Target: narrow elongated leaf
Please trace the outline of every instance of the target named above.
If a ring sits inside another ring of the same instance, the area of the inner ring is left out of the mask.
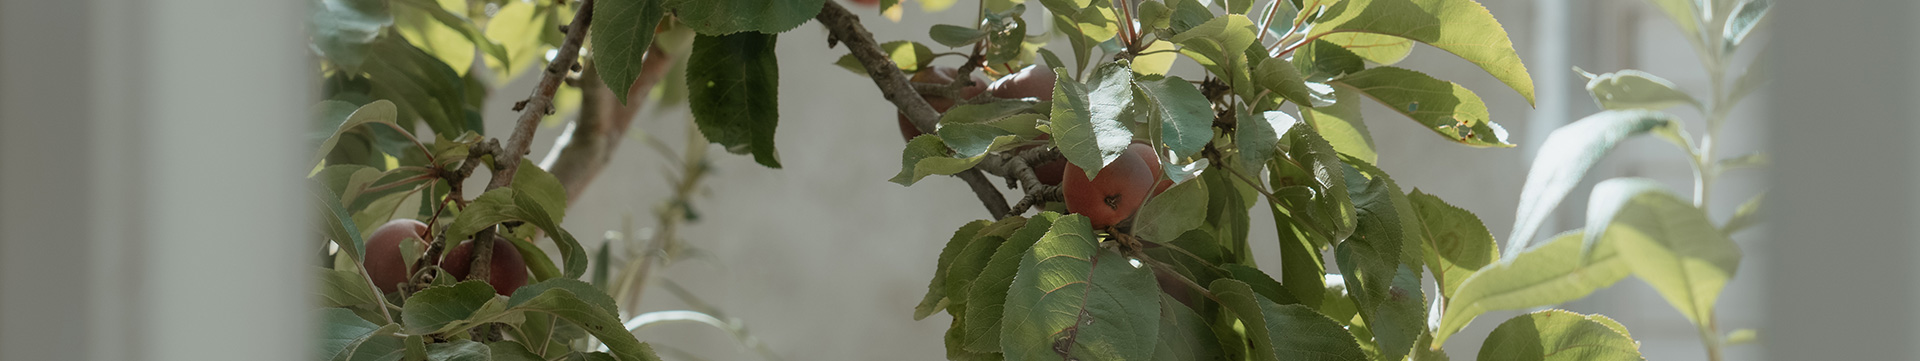
[[[707,139],[735,154],[752,154],[759,164],[772,168],[780,168],[779,157],[774,145],[774,136],[779,117],[778,96],[778,63],[775,51],[776,35],[745,32],[721,36],[696,36],[687,68],[690,108],[701,131]],[[722,3],[730,1],[697,0],[698,3]],[[685,13],[679,13],[681,20],[691,22]],[[754,4],[756,9],[763,9],[768,4]],[[821,2],[812,0],[815,12]],[[764,0],[785,3],[789,0]]]
[[[1069,214],[1056,220],[1048,234],[1040,239],[1022,259],[1020,269],[1009,291],[1003,319],[1001,343],[1008,361],[1072,358],[1089,360],[1146,359],[1152,356],[1154,343],[1158,336],[1159,301],[1157,284],[1149,268],[1135,266],[1126,256],[1098,247],[1098,241],[1086,217]]]
[[[1589,250],[1598,242],[1608,243],[1621,254],[1636,276],[1648,282],[1675,308],[1696,324],[1710,320],[1715,303],[1723,288],[1736,272],[1742,256],[1739,248],[1713,225],[1705,213],[1652,180],[1621,177],[1596,184],[1591,200],[1586,231]]]
[[[1460,284],[1476,271],[1499,258],[1496,242],[1479,218],[1470,212],[1447,203],[1439,198],[1416,189],[1408,197],[1421,221],[1426,261],[1434,276],[1442,296],[1451,298]]]
[[[811,19],[821,11],[826,0],[667,0],[663,5],[683,23],[704,35],[724,35],[742,32],[757,32],[767,34],[776,34],[790,30]]]
[[[1393,67],[1375,67],[1339,78],[1335,83],[1373,98],[1397,112],[1407,116],[1429,129],[1453,141],[1477,147],[1513,147],[1506,140],[1506,130],[1491,121],[1487,107],[1476,94],[1460,85],[1437,79],[1416,71]]]
[[[1454,333],[1466,326],[1474,318],[1488,311],[1519,309],[1551,305],[1582,298],[1601,288],[1607,287],[1626,277],[1631,271],[1627,263],[1611,247],[1604,245],[1594,250],[1584,266],[1580,262],[1583,232],[1574,231],[1554,236],[1551,240],[1519,254],[1510,260],[1491,264],[1475,272],[1464,281],[1455,292],[1434,332],[1435,346],[1440,346]]]
[[[1543,142],[1544,148],[1536,155],[1521,193],[1521,201],[1517,207],[1513,231],[1509,238],[1505,257],[1511,259],[1526,249],[1541,225],[1564,198],[1580,181],[1587,171],[1618,143],[1628,138],[1660,129],[1679,126],[1674,116],[1658,112],[1638,110],[1622,111],[1606,111],[1592,115],[1557,129]]]
[[[948,297],[965,297],[965,349],[977,353],[1001,353],[1002,318],[1009,289],[1020,267],[1023,258],[1037,241],[1050,232],[1053,224],[1062,215],[1054,212],[1042,212],[1027,221],[1024,227],[1014,233],[996,249],[986,266],[973,282],[966,295],[952,295]]]
[[[1534,100],[1534,85],[1521,59],[1514,50],[1507,33],[1493,16],[1480,4],[1471,0],[1349,0],[1332,3],[1326,7],[1319,20],[1306,35],[1310,40],[1330,34],[1355,32],[1396,36],[1428,44],[1449,52],[1477,65],[1525,97],[1531,105]]]
[[[1213,114],[1211,104],[1191,82],[1176,76],[1142,76],[1135,79],[1137,98],[1144,107],[1151,123],[1158,123],[1159,139],[1179,158],[1200,152],[1212,139]]]
[[[1477,360],[1482,361],[1615,361],[1644,360],[1638,349],[1639,344],[1630,338],[1619,323],[1602,315],[1585,315],[1558,309],[1531,313],[1510,319],[1495,328],[1483,344]]]
[[[1087,88],[1070,77],[1062,76],[1056,79],[1053,107],[1051,113],[1052,138],[1064,157],[1071,163],[1084,169],[1088,178],[1093,178],[1102,167],[1120,156],[1131,143],[1132,131],[1115,117],[1102,118],[1094,116]],[[1071,74],[1063,68],[1056,68],[1056,74]],[[1106,84],[1098,81],[1096,76],[1096,84]]]
[[[1602,109],[1617,110],[1635,109],[1660,110],[1680,105],[1692,105],[1697,108],[1701,107],[1700,103],[1690,95],[1678,89],[1677,85],[1663,78],[1638,70],[1629,69],[1592,76],[1586,86]]]
[[[1221,301],[1223,306],[1234,314],[1245,326],[1247,337],[1251,342],[1253,359],[1265,361],[1294,360],[1365,361],[1367,357],[1353,337],[1341,324],[1302,305],[1280,305],[1257,294],[1246,284],[1230,279],[1213,281],[1209,288]]]
[[[605,0],[593,2],[594,10],[590,27],[593,62],[603,82],[621,103],[626,104],[631,85],[638,79],[644,58],[651,46],[655,29],[665,14],[659,0]]]
[[[1742,3],[1733,11],[1732,18],[1728,19],[1722,32],[1722,38],[1724,42],[1724,53],[1732,53],[1742,43],[1744,39],[1765,17],[1771,6],[1772,0],[1749,0]]]

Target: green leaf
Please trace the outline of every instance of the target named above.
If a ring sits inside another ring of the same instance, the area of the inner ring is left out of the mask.
[[[1014,279],[1019,270],[1024,256],[1038,240],[1052,232],[1053,223],[1062,215],[1054,212],[1042,212],[1027,221],[1024,227],[1012,234],[1000,245],[964,295],[953,295],[949,297],[965,297],[964,334],[965,350],[981,353],[1002,353],[1001,338],[1004,312],[1008,293]]]
[[[951,47],[960,47],[974,44],[987,38],[988,33],[979,29],[945,24],[935,24],[929,30],[929,36],[936,42]]]
[[[491,348],[487,345],[469,340],[455,340],[444,343],[435,343],[426,345],[427,360],[432,361],[489,361],[494,359]]]
[[[1246,284],[1230,279],[1213,281],[1209,287],[1225,308],[1231,311],[1245,326],[1246,334],[1252,346],[1254,359],[1265,361],[1291,360],[1365,361],[1369,359],[1351,335],[1341,324],[1302,305],[1280,305],[1257,294]]]
[[[376,100],[353,111],[337,128],[332,135],[322,142],[307,164],[312,165],[317,165],[330,153],[339,141],[343,134],[365,124],[378,123],[394,124],[397,114],[394,104],[386,100]]]
[[[1587,249],[1595,248],[1598,241],[1608,243],[1624,257],[1636,276],[1648,282],[1674,307],[1696,324],[1710,322],[1714,305],[1726,283],[1734,276],[1742,256],[1739,248],[1713,225],[1705,213],[1672,193],[1655,181],[1635,178],[1615,178],[1594,185],[1593,198],[1589,201]]]
[[[1496,242],[1481,220],[1470,212],[1447,203],[1439,198],[1416,189],[1408,197],[1420,219],[1423,234],[1426,263],[1434,276],[1442,297],[1452,298],[1457,288],[1476,271],[1499,258]]]
[[[543,191],[536,191],[532,193],[516,191],[515,187],[502,187],[483,193],[455,217],[444,232],[445,239],[456,240],[470,239],[477,232],[503,222],[516,220],[525,221],[536,226],[547,233],[561,251],[564,267],[561,277],[577,279],[586,272],[587,255],[585,250],[569,232],[559,227],[560,220],[547,210],[544,202],[534,195]],[[542,188],[536,181],[528,187]]]
[[[1187,181],[1173,186],[1162,193],[1153,197],[1134,214],[1135,223],[1132,233],[1141,239],[1156,242],[1170,242],[1186,232],[1204,226],[1209,190],[1202,181]]]
[[[988,153],[984,151],[973,156],[956,158],[947,145],[938,135],[922,135],[909,142],[902,155],[902,170],[889,181],[899,184],[909,186],[929,175],[952,175],[971,168],[985,158]],[[994,136],[991,143],[984,148],[988,151],[1002,151],[1015,147],[1020,137],[1010,134]]]
[[[1497,326],[1482,345],[1478,360],[1483,361],[1589,361],[1644,360],[1638,349],[1639,344],[1628,336],[1618,322],[1601,315],[1585,315],[1558,309],[1535,312],[1513,318]]]
[[[1054,12],[1054,28],[1060,30],[1068,39],[1073,49],[1077,66],[1084,69],[1091,56],[1091,50],[1114,37],[1119,30],[1116,13],[1109,2],[1097,2],[1073,0],[1041,1],[1048,9]]]
[[[1511,258],[1525,250],[1541,225],[1564,198],[1580,181],[1588,170],[1618,143],[1636,135],[1680,126],[1677,119],[1665,113],[1639,110],[1603,111],[1554,130],[1543,143],[1544,147],[1535,157],[1522,190],[1512,234],[1508,238],[1506,257]]]
[[[1120,121],[1121,109],[1104,109],[1095,114],[1094,104],[1125,107],[1131,102],[1131,75],[1124,63],[1117,62],[1104,65],[1096,71],[1092,89],[1065,76],[1057,77],[1051,114],[1052,138],[1066,159],[1085,170],[1089,179],[1095,176],[1100,169],[1120,156],[1131,144],[1133,135],[1127,124]],[[1090,91],[1105,96],[1098,100],[1093,100]],[[1055,70],[1056,74],[1071,74],[1060,68]]]
[[[1153,361],[1201,361],[1224,360],[1220,344],[1209,323],[1201,315],[1169,296],[1162,294],[1160,298],[1160,315],[1159,336],[1155,344]]]
[[[1533,82],[1513,47],[1507,33],[1486,8],[1471,0],[1348,0],[1334,3],[1323,10],[1318,22],[1307,32],[1307,39],[1317,39],[1330,34],[1355,32],[1395,36],[1429,44],[1472,62],[1519,93],[1532,104],[1535,98]]]
[[[383,299],[375,292],[372,284],[361,274],[355,271],[328,269],[321,268],[320,287],[317,293],[321,296],[323,307],[348,307],[366,305],[382,306]]]
[[[1409,39],[1390,35],[1355,32],[1325,34],[1321,39],[1337,45],[1369,61],[1382,65],[1392,65],[1406,58],[1413,48],[1414,42]]]
[[[487,344],[492,359],[496,361],[546,361],[543,357],[532,352],[519,342],[509,341],[498,341]]]
[[[1393,67],[1375,67],[1342,77],[1334,83],[1368,96],[1453,141],[1477,147],[1514,147],[1506,139],[1506,130],[1490,120],[1488,110],[1480,98],[1471,91],[1457,84],[1437,79],[1416,71]]]
[[[353,222],[352,218],[340,204],[338,196],[321,187],[312,187],[309,192],[311,197],[320,208],[316,213],[320,214],[318,229],[322,230],[322,235],[335,244],[339,246],[339,252],[348,256],[356,262],[364,258],[365,241],[360,231]]]
[[[468,114],[467,82],[451,67],[432,55],[412,45],[395,32],[374,43],[371,49],[376,56],[368,58],[362,69],[371,82],[371,97],[394,101],[400,116],[396,122],[410,130],[416,116],[437,134],[460,134],[470,130],[483,133],[477,114]]]
[[[574,293],[562,288],[548,290],[509,310],[513,312],[537,312],[551,315],[579,325],[601,342],[610,350],[615,358],[621,361],[660,361],[649,344],[640,342],[625,328],[614,314],[606,313],[601,308],[582,301]]]
[[[1508,261],[1493,263],[1475,272],[1461,283],[1446,306],[1435,334],[1435,345],[1441,345],[1454,333],[1465,327],[1474,318],[1488,311],[1520,309],[1558,304],[1582,298],[1601,288],[1607,287],[1626,277],[1631,272],[1626,262],[1610,247],[1605,245],[1593,251],[1583,266],[1581,260],[1583,232],[1573,231],[1555,236],[1549,241],[1527,250]]]
[[[1005,307],[1001,344],[1009,361],[1069,358],[1088,359],[1146,359],[1151,357],[1158,330],[1159,304],[1158,287],[1150,268],[1133,266],[1134,260],[1098,246],[1098,239],[1085,216],[1069,215],[1056,220],[1048,234],[1040,239],[1022,259],[1018,274],[1014,279]]]
[[[1281,257],[1281,274],[1282,284],[1294,298],[1309,307],[1319,308],[1324,297],[1326,285],[1326,268],[1321,249],[1306,231],[1300,230],[1279,206],[1275,205],[1273,211],[1274,222],[1278,231]]]
[[[1142,76],[1135,79],[1137,98],[1144,101],[1138,103],[1144,106],[1150,123],[1158,123],[1159,139],[1178,157],[1183,157],[1200,152],[1212,139],[1213,114],[1211,104],[1193,84],[1177,76]]]
[[[986,62],[990,64],[998,64],[1017,61],[1024,57],[1031,61],[1031,50],[1028,49],[1026,21],[1022,15],[1026,9],[1025,4],[1016,4],[1004,11],[985,13],[981,22],[981,30],[988,34],[985,54]]]
[[[767,34],[777,34],[793,29],[817,16],[826,0],[667,0],[663,6],[681,22],[692,28],[702,35],[715,36],[746,32],[757,32]]]
[[[650,48],[655,30],[665,13],[659,0],[601,0],[595,2],[590,27],[593,60],[602,81],[614,94],[621,104],[626,104],[631,86],[639,78],[644,58]]]
[[[1242,96],[1249,97],[1259,88],[1252,81],[1248,69],[1252,69],[1245,51],[1256,42],[1255,24],[1243,15],[1231,14],[1209,20],[1198,26],[1174,36],[1169,40],[1182,46],[1181,52],[1187,55],[1211,73],[1229,82],[1229,86]]]
[[[1725,346],[1733,346],[1747,344],[1755,342],[1758,336],[1757,331],[1753,329],[1747,329],[1743,328],[1732,331],[1724,337]]]
[[[1643,109],[1648,110],[1661,110],[1680,105],[1691,105],[1698,109],[1703,109],[1698,101],[1688,94],[1678,89],[1677,85],[1665,79],[1642,71],[1630,69],[1592,76],[1586,86],[1601,108],[1611,110]]]
[[[1733,12],[1732,16],[1725,24],[1722,34],[1722,38],[1724,42],[1724,53],[1733,53],[1744,39],[1766,15],[1771,6],[1772,0],[1749,0],[1740,4]]]
[[[1349,289],[1358,289],[1351,295],[1360,314],[1375,337],[1382,358],[1398,360],[1408,354],[1425,328],[1425,298],[1421,290],[1422,238],[1420,222],[1411,203],[1397,185],[1383,171],[1356,159],[1348,159],[1344,161],[1373,179],[1367,179],[1351,172],[1344,178],[1356,212],[1355,233],[1336,246],[1336,258]]]
[[[1241,113],[1237,114],[1234,140],[1240,152],[1240,168],[1250,171],[1256,171],[1278,151],[1277,146],[1281,142],[1279,131],[1294,129],[1298,121],[1281,111],[1266,111],[1257,116]]]
[[[881,44],[881,49],[903,72],[910,73],[917,72],[934,59],[934,55],[930,48],[917,42],[900,40],[902,41],[892,41]],[[838,59],[835,64],[863,77],[870,76],[864,66],[851,54],[847,54]]]
[[[377,54],[369,47],[380,34],[382,29],[393,24],[394,18],[388,11],[386,2],[378,0],[310,0],[307,24],[312,47],[328,60],[350,72],[356,72],[367,57]]]
[[[397,360],[402,352],[402,338],[394,335],[401,329],[401,325],[393,324],[378,326],[359,317],[349,310],[340,308],[327,308],[320,311],[321,329],[319,354],[315,359],[342,361],[365,360]]]
[[[1226,271],[1229,278],[1247,284],[1255,293],[1266,299],[1279,304],[1295,304],[1299,303],[1283,285],[1259,269],[1243,264],[1227,264],[1219,266]]]
[[[1261,60],[1253,70],[1255,74],[1252,79],[1262,87],[1275,93],[1290,101],[1303,107],[1318,106],[1327,106],[1333,104],[1330,99],[1323,99],[1316,97],[1296,67],[1286,60],[1278,58],[1266,58]]]
[[[1166,0],[1168,7],[1172,9],[1172,14],[1169,24],[1169,29],[1174,33],[1183,33],[1215,18],[1211,10],[1197,0]]]
[[[573,279],[558,278],[521,287],[514,291],[507,301],[506,306],[510,308],[518,306],[525,303],[549,290],[556,289],[563,289],[569,291],[581,302],[598,308],[610,314],[618,314],[619,310],[615,300],[598,288],[588,283]]]
[[[561,278],[564,274],[552,262],[550,257],[540,248],[527,240],[512,238],[508,241],[520,254],[530,273],[534,282],[539,282],[551,279]],[[592,263],[595,280],[603,280],[607,278],[605,274],[607,262],[604,257],[608,255],[604,246],[599,253],[595,254],[596,259]]]
[[[1365,59],[1352,52],[1329,41],[1317,39],[1295,50],[1293,62],[1298,72],[1302,74],[1305,80],[1323,82],[1348,74],[1355,73],[1365,69]]]
[[[774,136],[779,117],[778,96],[778,64],[775,49],[777,36],[768,34],[744,32],[721,36],[700,35],[695,39],[687,69],[690,106],[701,132],[712,142],[726,147],[728,151],[737,154],[751,153],[759,164],[772,168],[780,168],[779,157],[774,145]],[[770,4],[751,4],[753,10],[748,10],[746,2],[763,2],[748,0],[717,1],[700,0],[691,3],[707,4],[738,3],[740,11],[764,10]],[[680,20],[690,22],[685,12],[680,12]],[[813,0],[814,12],[822,2]],[[788,0],[767,0],[784,3]]]
[[[963,296],[968,294],[972,284],[984,270],[999,247],[1010,236],[1026,224],[1026,218],[1017,216],[1010,216],[984,228],[954,257],[945,273],[945,294],[949,295],[949,313],[954,313],[953,310],[964,308],[969,299]]]
[[[1343,154],[1372,163],[1378,161],[1378,154],[1369,130],[1363,120],[1360,108],[1360,92],[1349,90],[1343,91],[1335,91],[1331,93],[1335,100],[1332,104],[1315,107],[1300,107],[1301,118],[1313,127],[1339,154]]]
[[[947,271],[950,267],[954,258],[965,248],[981,229],[985,227],[992,222],[985,220],[977,220],[964,225],[955,231],[946,245],[941,252],[936,262],[936,270],[923,300],[915,307],[914,320],[920,320],[947,307],[950,303],[944,289]]]
[[[1738,207],[1733,215],[1729,220],[1722,228],[1722,233],[1729,237],[1738,232],[1761,222],[1761,212],[1765,197],[1765,193],[1761,193],[1756,195],[1743,203]]]
[[[449,287],[435,287],[420,291],[408,298],[402,309],[402,322],[409,333],[421,334],[442,331],[444,327],[469,319],[496,297],[493,288],[483,281],[465,281]]]

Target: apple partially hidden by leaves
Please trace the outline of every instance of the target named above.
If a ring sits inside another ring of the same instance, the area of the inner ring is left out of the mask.
[[[521,255],[509,240],[497,236],[493,239],[491,266],[487,282],[501,295],[511,295],[513,291],[527,284],[529,279],[528,270]],[[473,240],[462,242],[451,250],[440,266],[457,280],[465,280],[468,276],[473,258]]]
[[[935,66],[915,73],[909,80],[916,83],[943,84],[951,84],[959,75],[957,69],[949,67]],[[897,115],[899,128],[904,140],[910,140],[924,133],[915,127],[903,112]],[[971,84],[961,89],[960,96],[964,98],[971,98],[980,94],[986,90],[987,82],[981,77],[973,75]],[[956,101],[943,96],[923,95],[924,99],[933,107],[935,111],[943,113],[956,105]]]
[[[372,235],[366,239],[366,248],[363,263],[370,279],[382,292],[389,293],[397,291],[399,284],[407,282],[414,268],[408,267],[400,250],[401,242],[409,238],[424,240],[428,233],[428,226],[424,223],[411,219],[394,219],[378,227]]]
[[[993,82],[987,89],[995,98],[1023,98],[1032,97],[1048,101],[1052,100],[1057,76],[1052,69],[1036,65],[1030,65],[1014,73]]]
[[[1089,218],[1093,227],[1098,229],[1111,227],[1131,217],[1155,188],[1155,183],[1161,178],[1158,173],[1159,161],[1151,146],[1141,142],[1134,142],[1124,153],[1100,170],[1093,179],[1087,179],[1084,169],[1069,162],[1064,168],[1062,186],[1067,210],[1071,213],[1081,214]]]

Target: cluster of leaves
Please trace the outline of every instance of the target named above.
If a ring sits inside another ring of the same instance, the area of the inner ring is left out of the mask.
[[[1513,249],[1504,263],[1496,241],[1476,216],[1427,193],[1404,190],[1380,168],[1359,108],[1363,98],[1371,98],[1452,142],[1479,147],[1512,147],[1476,93],[1457,84],[1393,65],[1420,42],[1473,62],[1531,101],[1533,85],[1504,31],[1484,8],[1470,0],[1223,1],[1218,10],[1193,0],[1144,1],[1136,7],[1100,1],[1041,0],[1074,53],[1071,64],[1043,49],[1031,57],[985,58],[987,68],[1013,68],[994,61],[1041,63],[1059,74],[1052,99],[994,99],[965,103],[944,113],[937,132],[910,141],[897,182],[908,184],[927,175],[956,173],[978,165],[982,157],[1038,144],[1054,148],[1091,177],[1137,140],[1152,144],[1173,187],[1147,201],[1127,226],[1095,230],[1084,216],[1053,213],[973,222],[956,231],[941,254],[928,293],[916,309],[916,319],[944,310],[954,317],[946,338],[949,359],[1320,359],[1353,360],[1445,359],[1444,340],[1485,311],[1545,306],[1574,299],[1626,276],[1626,268],[1591,266],[1612,259],[1612,249],[1597,253],[1593,264],[1575,262],[1584,252],[1582,232],[1568,233],[1532,250]],[[1638,345],[1617,321],[1551,309],[1507,320],[1487,338],[1480,360],[1595,360],[1640,359]],[[1247,238],[1250,210],[1264,198],[1279,228],[1281,256],[1278,278],[1256,269]],[[986,45],[985,55],[996,53],[994,21],[984,21],[970,32],[937,25],[931,34],[945,46]],[[930,58],[922,45],[898,42],[888,48],[903,69],[927,68]],[[1204,67],[1206,78],[1195,81],[1166,73],[1171,62],[1150,57],[1175,53]],[[1020,2],[984,1],[983,11],[1024,11]],[[1423,274],[1432,274],[1435,295],[1425,294]],[[1025,49],[1046,38],[1026,37]],[[1329,252],[1338,270],[1325,268]]]

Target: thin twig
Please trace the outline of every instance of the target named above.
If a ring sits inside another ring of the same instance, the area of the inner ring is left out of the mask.
[[[494,170],[486,190],[510,186],[523,158],[529,151],[535,130],[543,117],[554,112],[553,97],[566,76],[571,71],[590,26],[594,0],[580,0],[573,20],[568,25],[568,30],[554,60],[545,67],[541,81],[527,100],[516,104],[516,110],[522,112],[513,132],[502,152],[495,155]],[[489,280],[495,227],[487,227],[474,235],[473,258],[467,280]]]
[[[541,167],[554,175],[566,190],[570,206],[583,193],[585,189],[609,162],[637,115],[642,109],[655,84],[664,79],[675,60],[658,47],[650,47],[642,63],[640,73],[629,89],[624,105],[600,79],[596,62],[587,64],[581,75],[581,88],[583,92],[580,114],[554,146],[546,158],[539,163]]]
[[[907,77],[880,48],[878,44],[860,22],[858,17],[836,2],[827,2],[816,18],[829,32],[829,44],[844,43],[856,59],[860,62],[885,98],[891,102],[906,116],[916,129],[928,134],[934,133],[940,114],[922,98],[910,83]],[[1003,218],[1011,210],[1005,198],[978,169],[970,169],[954,175],[967,183],[995,219]],[[963,66],[963,70],[971,71],[971,67]]]

